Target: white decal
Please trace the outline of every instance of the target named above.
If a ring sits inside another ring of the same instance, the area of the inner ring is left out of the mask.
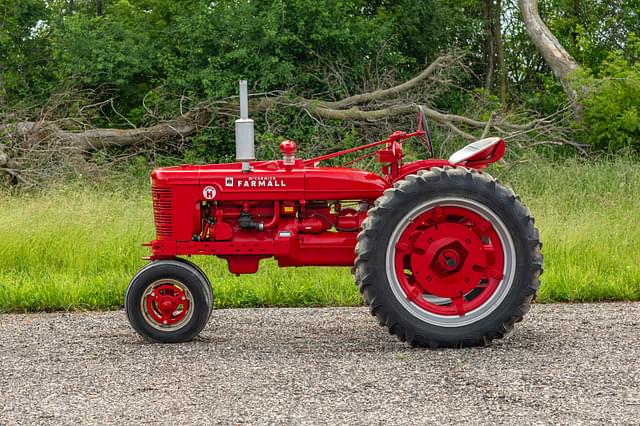
[[[204,188],[202,193],[203,193],[204,198],[208,200],[212,200],[215,198],[216,194],[216,189],[212,186],[208,186]]]
[[[245,179],[236,179],[236,188],[283,188],[287,186],[285,181],[272,176],[270,177],[265,177],[261,176],[259,177],[249,177]]]
[[[225,180],[225,186],[228,187],[233,187],[234,179],[233,177],[226,177]]]

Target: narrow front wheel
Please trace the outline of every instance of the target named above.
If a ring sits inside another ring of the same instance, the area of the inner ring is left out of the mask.
[[[204,328],[210,315],[213,304],[213,296],[210,285],[203,272],[193,264],[180,260],[162,260],[152,262],[140,270],[130,283],[125,296],[125,309],[130,323],[134,330],[146,340],[165,343],[188,342]]]

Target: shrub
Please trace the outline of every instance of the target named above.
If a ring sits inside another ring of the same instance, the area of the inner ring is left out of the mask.
[[[611,53],[597,76],[583,76],[587,81],[587,92],[583,99],[584,113],[584,140],[597,149],[606,149],[612,151],[618,151],[624,149],[630,149],[636,152],[640,152],[640,62],[635,58],[626,58],[619,52]],[[637,50],[640,54],[640,43],[636,42],[639,48]]]

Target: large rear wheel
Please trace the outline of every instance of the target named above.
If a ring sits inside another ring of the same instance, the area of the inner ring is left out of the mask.
[[[511,191],[486,174],[474,170],[447,167],[422,171],[399,182],[382,196],[371,210],[358,239],[355,268],[356,280],[370,310],[389,331],[413,346],[452,347],[483,345],[506,335],[527,312],[538,287],[542,266],[539,235],[529,211]]]

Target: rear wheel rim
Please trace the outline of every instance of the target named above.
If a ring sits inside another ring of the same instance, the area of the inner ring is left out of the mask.
[[[445,197],[426,201],[412,210],[400,220],[391,235],[386,253],[386,263],[387,277],[394,296],[411,315],[429,324],[446,327],[458,327],[475,323],[490,314],[502,303],[514,283],[516,257],[514,244],[508,229],[495,212],[483,204],[471,199],[452,197]]]
[[[172,279],[162,279],[153,282],[146,287],[142,295],[140,302],[140,308],[145,322],[155,329],[165,332],[175,331],[184,327],[190,320],[193,314],[195,308],[192,294],[188,287],[178,280]]]

